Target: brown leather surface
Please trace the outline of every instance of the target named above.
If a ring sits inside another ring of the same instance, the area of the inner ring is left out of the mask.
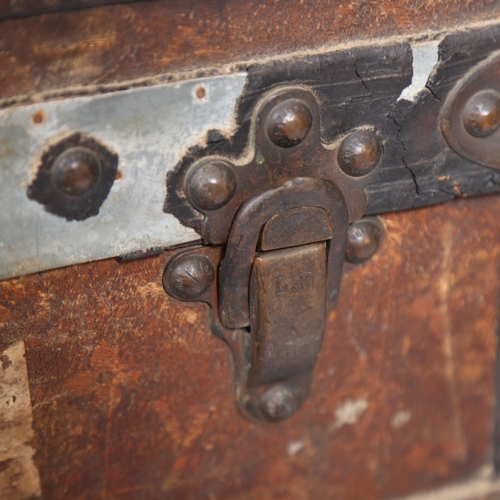
[[[11,20],[0,23],[0,97],[4,99],[77,86],[102,86],[151,76],[211,68],[218,72],[221,64],[230,64],[292,52],[317,49],[359,40],[417,33],[428,30],[443,30],[470,23],[499,19],[500,2],[496,0],[478,0],[463,2],[452,0],[362,0],[271,1],[253,0],[158,0],[154,1],[102,7],[78,12],[57,13],[17,20]]]
[[[127,3],[135,0],[47,0],[43,1],[37,0],[0,0],[0,19],[8,19],[22,17],[26,17],[44,13],[57,12],[67,10],[76,10],[120,3]]]
[[[45,499],[276,499],[381,499],[435,486],[467,475],[489,460],[493,418],[497,308],[500,270],[500,196],[462,201],[383,217],[387,235],[373,260],[345,272],[337,311],[329,313],[326,335],[316,371],[311,398],[297,415],[280,424],[258,426],[243,420],[234,408],[232,390],[232,362],[228,348],[209,331],[205,305],[181,303],[167,296],[160,285],[166,255],[125,263],[107,260],[0,282],[0,344],[7,345],[21,338],[25,340],[33,410],[36,456]]]

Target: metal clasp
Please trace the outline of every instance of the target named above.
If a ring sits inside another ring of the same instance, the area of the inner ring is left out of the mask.
[[[231,345],[236,365],[236,399],[239,409],[247,418],[258,421],[278,421],[291,416],[302,406],[310,392],[313,373],[323,338],[327,307],[334,307],[338,296],[348,237],[348,224],[362,215],[366,206],[365,186],[370,172],[380,159],[381,145],[375,132],[366,128],[325,148],[321,141],[319,109],[314,96],[304,89],[292,87],[275,91],[264,97],[255,110],[250,127],[250,161],[222,156],[191,158],[182,162],[179,171],[168,180],[170,211],[202,234],[205,245],[177,251],[164,270],[163,284],[166,291],[177,299],[203,301],[210,305],[212,313],[212,331]]]
[[[222,252],[202,255],[199,249],[182,252],[171,261],[164,275],[164,286],[170,294],[178,298],[205,300],[214,308],[215,330],[226,339],[235,337],[231,334],[238,330],[237,340],[238,380],[237,398],[242,412],[260,420],[278,421],[290,416],[298,410],[309,394],[313,370],[320,350],[324,331],[327,302],[335,303],[341,278],[347,235],[348,218],[346,204],[340,191],[332,182],[306,178],[297,178],[247,201],[239,210],[232,225],[224,257],[219,264]]]

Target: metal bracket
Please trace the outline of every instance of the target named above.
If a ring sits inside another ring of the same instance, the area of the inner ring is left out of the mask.
[[[481,67],[488,75],[500,46],[500,25],[487,25],[445,35],[440,41],[387,40],[372,44],[251,63],[245,72],[149,86],[140,81],[124,91],[120,85],[95,94],[88,88],[80,97],[61,89],[59,94],[28,104],[11,105],[0,110],[0,168],[3,172],[0,202],[0,279],[111,257],[134,258],[203,239],[206,244],[225,244],[238,208],[249,199],[297,177],[331,180],[343,192],[351,223],[363,215],[375,215],[463,198],[500,192],[500,169],[494,167],[496,132],[489,136],[457,139],[447,132],[445,104],[457,107],[457,130],[468,136],[460,114],[463,106],[451,96],[457,81],[481,81]],[[490,84],[477,87],[478,92],[497,89],[493,72]],[[283,128],[282,120],[290,111],[298,118]],[[493,97],[490,118],[495,119],[497,106]],[[481,157],[491,148],[488,159]]]
[[[212,330],[231,345],[237,365],[236,399],[241,412],[251,420],[278,421],[293,415],[305,401],[311,389],[312,375],[322,342],[326,316],[326,305],[335,306],[339,290],[348,237],[348,223],[361,217],[366,205],[364,189],[371,172],[378,166],[384,148],[375,129],[368,127],[357,130],[332,146],[323,145],[320,138],[320,114],[314,94],[304,88],[286,87],[271,92],[257,104],[251,128],[251,150],[237,160],[215,156],[202,158],[184,167],[184,176],[176,176],[177,185],[168,186],[205,216],[200,230],[205,241],[214,245],[178,251],[164,269],[163,284],[169,294],[178,299],[204,301],[212,307]],[[166,208],[176,213],[178,205]]]
[[[479,164],[493,168],[500,169],[500,55],[498,51],[486,60],[475,67],[460,81],[449,95],[443,108],[442,128],[444,136],[452,149],[465,158]]]

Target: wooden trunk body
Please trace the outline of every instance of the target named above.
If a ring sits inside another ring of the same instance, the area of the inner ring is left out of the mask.
[[[376,255],[363,265],[346,265],[338,306],[327,314],[326,332],[314,378],[312,395],[298,414],[279,424],[257,425],[242,418],[233,401],[233,361],[227,345],[211,333],[208,306],[177,301],[166,294],[160,279],[171,252],[129,262],[107,259],[0,281],[0,355],[5,377],[13,365],[27,370],[28,387],[21,385],[30,402],[14,421],[0,420],[0,449],[26,441],[23,461],[8,457],[0,463],[0,490],[7,500],[31,498],[89,500],[149,500],[352,499],[377,500],[397,498],[473,477],[492,465],[494,450],[498,313],[500,282],[500,195],[490,195],[379,216],[386,234]],[[326,0],[307,2],[213,0],[174,2],[157,0],[0,20],[0,97],[5,106],[19,105],[37,95],[41,100],[104,92],[107,87],[149,84],[244,68],[252,61],[383,38],[412,36],[431,30],[452,32],[459,25],[500,21],[500,2],[488,0],[470,2]],[[40,482],[29,495],[20,493],[18,482],[26,475],[25,463]]]

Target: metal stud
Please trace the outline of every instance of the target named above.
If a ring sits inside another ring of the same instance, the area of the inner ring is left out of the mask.
[[[55,188],[64,193],[74,196],[80,196],[88,193],[98,181],[101,173],[101,164],[95,153],[90,149],[83,147],[72,147],[61,153],[55,160],[50,172],[51,181]]]
[[[372,219],[363,219],[349,226],[348,233],[346,255],[346,260],[351,263],[358,264],[365,262],[375,254],[379,247],[382,236],[382,229],[379,223]]]
[[[237,185],[237,178],[230,164],[221,160],[215,160],[206,162],[196,166],[192,172],[188,175],[186,186],[188,197],[191,203],[196,207],[202,210],[215,210],[220,208],[227,204],[234,195]]]
[[[288,99],[276,105],[269,115],[266,122],[266,129],[269,139],[277,146],[284,148],[290,148],[299,144],[306,138],[310,131],[312,124],[312,115],[308,106],[300,100],[296,99]]]
[[[101,206],[106,199],[118,174],[118,164],[119,158],[117,154],[109,150],[106,146],[95,139],[80,132],[76,132],[56,142],[52,143],[47,149],[41,152],[39,163],[34,177],[27,189],[28,197],[42,204],[47,212],[63,217],[70,221],[74,220],[81,221],[98,214]]]
[[[338,155],[338,162],[341,169],[347,174],[351,176],[358,177],[366,175],[373,170],[380,160],[382,152],[380,140],[377,134],[371,130],[358,130],[351,133],[344,139],[339,148]]]
[[[465,128],[470,135],[477,138],[484,138],[492,135],[500,126],[500,96],[496,91],[490,90],[486,90],[477,93],[470,98],[465,107],[463,117],[463,123]]]
[[[166,291],[175,297],[186,300],[192,300],[199,297],[208,290],[214,281],[215,273],[215,268],[213,263],[209,257],[203,255],[191,254],[180,254],[169,263],[166,268],[163,277],[163,284]]]
[[[270,388],[262,395],[261,399],[260,408],[266,418],[272,421],[279,421],[290,417],[299,409],[302,404],[302,400],[300,387],[291,384],[281,383]]]

